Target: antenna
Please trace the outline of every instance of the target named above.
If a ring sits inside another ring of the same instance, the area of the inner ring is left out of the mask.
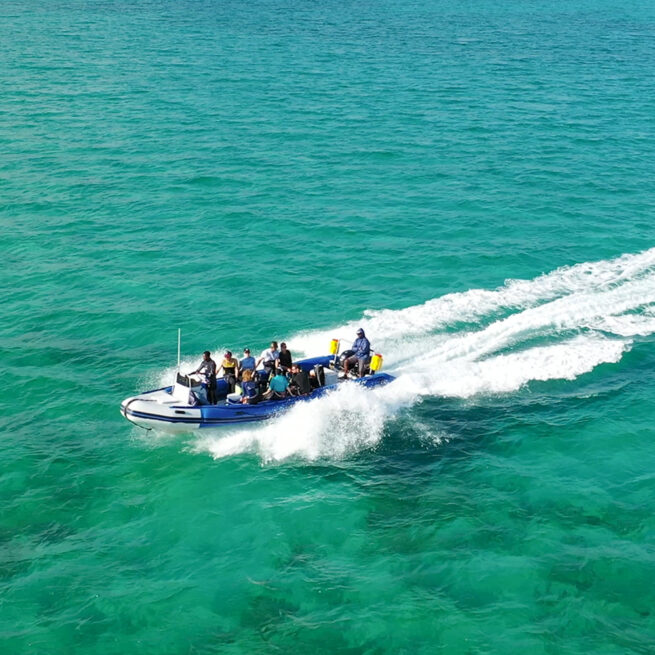
[[[178,336],[177,357],[177,370],[179,374],[180,366],[180,359],[181,339],[181,330],[182,329],[178,328]]]

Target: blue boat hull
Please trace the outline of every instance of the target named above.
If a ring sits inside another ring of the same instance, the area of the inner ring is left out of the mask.
[[[320,397],[334,390],[340,385],[336,384],[317,389],[310,394],[298,397],[290,397],[280,400],[272,400],[262,401],[254,405],[237,404],[215,405],[201,406],[202,423],[199,427],[211,427],[212,425],[249,422],[270,419],[287,410],[292,406],[300,402],[307,402]],[[350,381],[370,389],[391,382],[394,378],[386,373],[379,373]]]
[[[223,380],[218,381],[219,403],[214,405],[207,404],[197,405],[183,404],[174,400],[172,386],[143,393],[138,396],[126,399],[121,406],[121,413],[131,422],[148,429],[155,428],[171,431],[182,431],[210,427],[248,423],[270,419],[288,410],[297,403],[308,402],[332,392],[345,383],[371,388],[387,384],[393,381],[394,377],[385,373],[375,373],[361,378],[342,380],[316,389],[306,396],[290,396],[283,399],[263,400],[255,404],[230,403],[226,400],[227,386]],[[296,363],[305,370],[310,371],[317,365],[327,367],[332,358],[327,356],[303,360]]]

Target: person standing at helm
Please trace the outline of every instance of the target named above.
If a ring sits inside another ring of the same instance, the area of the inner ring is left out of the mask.
[[[363,377],[367,366],[370,361],[370,342],[366,337],[363,329],[359,328],[357,331],[357,337],[352,346],[353,354],[344,360],[344,377],[347,377],[349,371],[355,364],[359,363],[359,377]]]
[[[217,370],[215,361],[211,357],[210,351],[204,351],[203,356],[203,360],[197,369],[191,373],[191,375],[201,373],[204,377],[207,387],[207,399],[210,404],[216,404],[216,378]]]
[[[237,359],[233,357],[231,351],[226,351],[222,362],[217,372],[218,373],[223,370],[223,376],[228,385],[229,393],[234,393],[239,369],[239,363]]]
[[[255,368],[259,367],[260,363],[263,363],[263,366],[266,372],[270,374],[275,371],[280,355],[278,348],[278,343],[272,340],[270,348],[263,351],[260,356],[256,364]]]

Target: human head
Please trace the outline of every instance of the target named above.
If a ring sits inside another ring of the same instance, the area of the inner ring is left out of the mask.
[[[242,377],[242,381],[245,382],[251,381],[252,377],[252,370],[250,369],[246,369],[243,373]]]
[[[229,359],[230,357],[231,359],[232,355],[231,351],[227,350],[229,351],[226,351],[224,356]]]
[[[245,347],[243,351],[245,355],[249,356],[250,354],[250,349]]]
[[[203,356],[203,357],[205,360],[209,360],[211,355],[210,351],[204,351]]]
[[[364,337],[365,334],[363,329],[359,327],[356,333],[358,337]]]
[[[292,373],[296,373],[299,372],[299,368],[297,364],[293,363],[291,367],[291,371]]]
[[[278,349],[278,345],[277,341],[272,341],[271,344],[271,349],[276,350]]]
[[[285,342],[282,342],[280,345],[281,349],[283,350],[287,349],[285,348],[287,347]]]

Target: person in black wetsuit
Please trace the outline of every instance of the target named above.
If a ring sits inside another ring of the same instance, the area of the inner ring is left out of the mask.
[[[291,353],[287,348],[286,343],[282,342],[280,345],[280,349],[278,361],[278,365],[284,372],[288,372],[292,366],[292,357]]]
[[[308,395],[312,390],[309,375],[306,371],[300,368],[296,363],[291,366],[291,371],[292,375],[289,389],[292,395]]]

